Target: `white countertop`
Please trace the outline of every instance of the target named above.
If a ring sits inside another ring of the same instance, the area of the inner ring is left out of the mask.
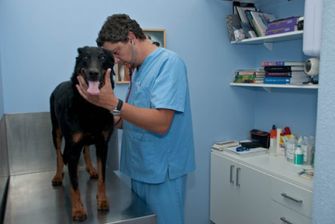
[[[241,156],[230,152],[224,151],[220,151],[213,149],[212,150],[213,153],[219,156],[223,156],[228,157],[233,160],[247,166],[251,167],[269,174],[275,177],[281,178],[291,183],[310,191],[312,191],[313,179],[305,176],[300,176],[298,173],[302,171],[305,168],[310,169],[312,166],[296,165],[291,162],[287,161],[285,157],[281,155],[275,156],[276,155],[271,155],[267,153],[247,156]]]

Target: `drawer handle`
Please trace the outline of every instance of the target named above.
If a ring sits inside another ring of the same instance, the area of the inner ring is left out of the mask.
[[[303,202],[303,200],[297,199],[290,196],[285,193],[281,193],[281,196],[285,198],[289,199],[297,203],[302,204]]]
[[[241,168],[238,167],[236,170],[236,186],[239,187],[240,187],[239,178],[239,176]]]
[[[233,173],[234,165],[230,165],[230,183],[233,184],[234,184],[233,175]]]
[[[290,224],[294,224],[292,222],[288,221],[285,217],[281,217],[280,219],[283,223]]]

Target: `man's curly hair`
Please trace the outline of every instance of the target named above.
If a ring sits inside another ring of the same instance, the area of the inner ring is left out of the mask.
[[[116,43],[117,42],[127,42],[128,40],[128,33],[131,32],[139,39],[146,39],[146,37],[143,31],[140,26],[136,21],[136,20],[131,19],[127,14],[115,14],[113,15],[108,17],[104,24],[103,25],[99,33],[98,37],[96,41],[98,46],[100,47],[106,42]]]

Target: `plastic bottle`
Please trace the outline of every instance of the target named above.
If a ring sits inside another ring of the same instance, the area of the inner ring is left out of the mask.
[[[279,128],[277,128],[276,133],[276,155],[279,155],[284,156],[284,150],[281,146],[280,141],[281,143],[281,131],[283,131]]]
[[[302,135],[301,137],[300,135],[297,141],[297,145],[301,146],[301,145],[303,141]]]
[[[301,139],[303,139],[301,144],[301,148],[302,152],[304,155],[304,164],[306,165],[310,162],[308,161],[311,155],[311,150],[309,150],[308,144],[308,140],[307,136],[305,136]]]
[[[311,165],[314,166],[315,151],[315,140],[314,136],[309,136],[309,143],[311,147],[312,151],[311,161]]]
[[[285,149],[286,149],[285,153],[287,161],[291,162],[293,163],[295,155],[296,143],[296,142],[295,138],[291,138],[288,140],[287,141],[285,145]]]
[[[302,141],[301,148],[303,152],[304,156],[304,164],[307,165],[311,165],[312,163],[312,149],[313,147],[311,143],[310,145],[309,138],[306,136],[304,136]]]
[[[271,130],[270,133],[270,140],[269,153],[273,155],[276,154],[277,138],[277,130],[275,125],[273,125]]]
[[[300,145],[298,144],[295,151],[294,162],[294,164],[298,165],[302,165],[304,161],[304,155]]]

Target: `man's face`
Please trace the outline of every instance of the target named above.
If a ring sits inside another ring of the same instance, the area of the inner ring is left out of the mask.
[[[129,41],[125,42],[116,42],[118,43],[105,42],[102,47],[107,50],[108,50],[113,54],[114,58],[116,64],[132,64],[133,62],[133,51],[132,46]]]

